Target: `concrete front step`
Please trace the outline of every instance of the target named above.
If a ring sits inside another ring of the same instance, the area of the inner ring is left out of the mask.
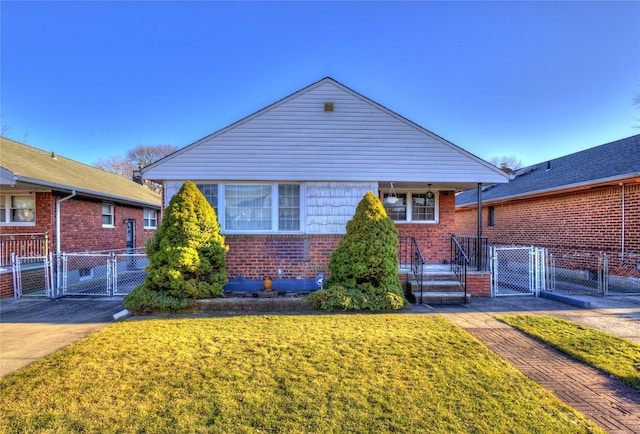
[[[422,275],[424,281],[448,281],[457,280],[455,273],[451,272],[441,272],[435,273],[424,272]],[[419,278],[420,274],[415,277]]]
[[[423,283],[423,292],[459,292],[462,288],[460,284],[457,280],[441,280],[436,281],[425,280]],[[418,281],[414,280],[410,281],[412,292],[419,292],[419,288]]]
[[[471,296],[467,293],[466,298],[464,292],[423,292],[422,297],[422,304],[434,305],[455,304],[466,304],[471,302]],[[414,293],[416,299],[416,303],[420,303],[420,292]]]

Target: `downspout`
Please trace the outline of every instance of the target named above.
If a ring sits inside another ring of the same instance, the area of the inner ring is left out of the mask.
[[[620,265],[624,265],[625,259],[624,254],[625,256],[625,187],[624,183],[620,183],[622,190],[621,198],[622,202],[621,207],[622,214],[621,225],[621,261]]]
[[[482,251],[481,247],[482,227],[482,183],[477,183],[477,205],[478,203],[477,211],[477,236],[476,253],[476,257],[477,271],[482,271]]]
[[[60,288],[61,284],[61,274],[60,270],[61,266],[61,256],[60,258],[61,250],[61,220],[60,211],[61,207],[60,204],[65,201],[71,199],[76,196],[76,190],[72,190],[71,195],[56,200],[56,251],[57,265],[56,269],[57,279],[57,288]]]

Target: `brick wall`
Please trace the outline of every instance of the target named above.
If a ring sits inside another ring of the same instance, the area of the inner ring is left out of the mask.
[[[406,236],[415,238],[421,251],[423,254],[427,263],[442,263],[446,260],[450,260],[450,250],[451,236],[454,232],[456,227],[455,198],[454,192],[449,192],[445,191],[439,193],[439,220],[437,224],[425,224],[411,223],[405,224],[401,223],[397,224],[398,231],[400,236]]]
[[[144,229],[143,209],[130,207],[116,204],[114,208],[114,227],[102,227],[102,202],[73,199],[61,203],[61,250],[66,252],[95,251],[118,249],[126,249],[126,228],[125,219],[135,220],[136,234],[135,246],[143,249],[145,239],[155,234],[155,230],[148,230]]]
[[[491,297],[491,274],[488,272],[468,272],[467,277],[467,293],[473,296],[478,297]]]
[[[0,298],[12,297],[14,294],[13,280],[13,276],[11,272],[6,273],[0,273]]]
[[[328,276],[328,265],[331,253],[337,248],[342,235],[225,235],[225,244],[230,247],[227,256],[227,271],[230,279],[234,279],[240,275],[247,279],[260,279],[265,275],[276,277],[276,272],[279,268],[283,273],[279,278],[286,279],[313,278],[321,272]]]
[[[640,276],[636,266],[640,261],[640,184],[636,183],[624,186],[625,203],[624,234],[624,266],[620,267],[622,256],[622,186],[609,186],[584,191],[516,201],[495,205],[495,223],[493,227],[488,226],[488,205],[483,206],[482,225],[483,236],[487,236],[490,244],[502,244],[533,245],[548,248],[553,255],[570,254],[580,255],[593,254],[603,250],[609,257],[610,274],[616,274],[624,271],[624,275]],[[456,211],[456,235],[475,235],[477,231],[477,212],[474,208]]]

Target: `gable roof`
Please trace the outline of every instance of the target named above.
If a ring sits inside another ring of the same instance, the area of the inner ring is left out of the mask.
[[[513,199],[527,196],[548,194],[564,190],[585,188],[596,185],[603,185],[620,182],[625,179],[634,178],[636,182],[640,179],[640,134],[558,158],[540,163],[517,170],[513,179],[507,184],[495,184],[483,188],[482,198],[483,204],[503,200]],[[477,190],[469,190],[456,195],[456,206],[461,207],[477,204]]]
[[[133,181],[112,173],[48,152],[6,138],[0,137],[0,186],[5,193],[14,185],[18,188],[43,188],[54,191],[67,192],[76,191],[78,195],[109,200],[117,202],[160,209],[160,195]]]
[[[507,182],[509,176],[487,162],[330,78],[326,77],[142,169],[144,178],[160,181],[175,180],[303,181],[386,181],[458,184],[462,190],[478,183],[494,183]],[[325,102],[333,102],[333,111],[324,111]]]

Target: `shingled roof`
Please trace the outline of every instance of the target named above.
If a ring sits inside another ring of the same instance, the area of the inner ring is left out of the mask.
[[[6,192],[8,185],[17,185],[18,187],[31,186],[35,188],[45,188],[53,191],[68,192],[75,191],[80,196],[99,198],[121,203],[148,207],[156,209],[160,208],[160,196],[142,185],[118,175],[45,151],[8,139],[0,137],[0,187]]]
[[[483,204],[504,200],[536,195],[551,194],[562,190],[584,188],[591,186],[617,182],[630,178],[640,179],[640,135],[630,137],[591,148],[555,159],[543,162],[517,170],[514,174],[514,178],[505,184],[494,184],[483,187],[482,198]],[[456,198],[456,207],[477,205],[477,190],[473,189],[462,192]]]

